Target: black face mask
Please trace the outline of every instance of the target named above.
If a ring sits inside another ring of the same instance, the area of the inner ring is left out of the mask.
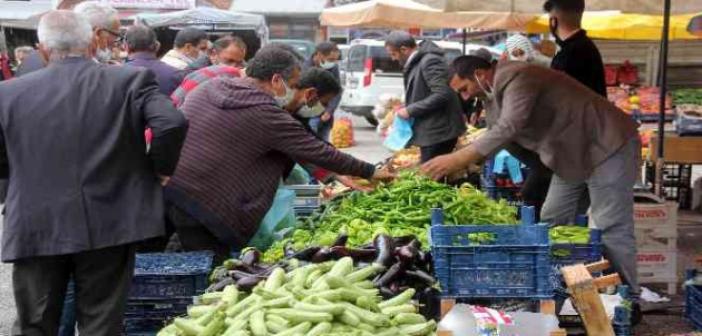
[[[559,25],[558,20],[556,17],[551,17],[549,20],[549,25],[550,31],[558,45],[562,45],[563,41],[559,36],[557,32],[558,26]]]

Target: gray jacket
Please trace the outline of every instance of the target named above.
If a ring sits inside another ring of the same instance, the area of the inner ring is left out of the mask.
[[[103,65],[85,58],[69,58],[49,64],[46,68],[0,84],[0,179],[9,176],[2,241],[2,260],[6,262],[31,257],[62,255],[126,244],[162,235],[164,231],[162,189],[156,174],[171,175],[176,166],[185,132],[186,119],[159,90],[153,72],[139,68]],[[146,153],[144,131],[150,127],[153,134],[150,153]]]
[[[464,133],[466,129],[463,117],[462,110],[458,96],[448,85],[448,69],[443,50],[431,41],[423,41],[417,49],[417,54],[406,64],[404,70],[405,101],[409,115],[415,118],[413,126],[413,137],[410,144],[420,146],[429,146],[457,138]]]

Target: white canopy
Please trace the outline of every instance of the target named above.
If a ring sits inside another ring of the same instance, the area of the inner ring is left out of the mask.
[[[255,30],[261,39],[267,40],[268,36],[268,30],[264,16],[256,14],[245,13],[221,10],[207,7],[199,7],[194,9],[155,14],[147,13],[137,14],[136,21],[154,28],[161,27],[174,27],[193,26],[207,30]]]

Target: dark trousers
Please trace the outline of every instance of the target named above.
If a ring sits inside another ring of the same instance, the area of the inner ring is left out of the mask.
[[[130,244],[66,255],[28,258],[13,262],[13,286],[16,305],[18,315],[12,330],[12,336],[52,336],[58,333],[68,283],[71,276],[75,284],[75,302],[78,331],[81,335],[110,336],[121,335],[123,331],[122,320],[134,268],[135,252],[134,246]]]
[[[174,226],[182,247],[186,251],[200,251],[207,250],[215,252],[214,264],[219,265],[225,260],[230,257],[231,247],[225,243],[222,242],[207,229],[204,225],[176,206],[170,205],[168,208],[168,217],[170,221]]]
[[[521,189],[522,199],[525,205],[532,206],[535,208],[537,216],[536,220],[538,221],[540,212],[545,200],[551,183],[552,171],[544,165],[540,160],[535,160],[529,168],[528,174]]]
[[[455,148],[458,138],[427,146],[420,147],[421,162],[424,163],[438,156],[448,154],[452,152]]]

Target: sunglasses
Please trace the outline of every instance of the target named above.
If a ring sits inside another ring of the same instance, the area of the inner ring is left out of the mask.
[[[120,45],[124,40],[124,36],[119,32],[114,31],[109,29],[103,28],[102,27],[101,31],[104,31],[116,38],[115,39],[113,43],[115,45]]]

